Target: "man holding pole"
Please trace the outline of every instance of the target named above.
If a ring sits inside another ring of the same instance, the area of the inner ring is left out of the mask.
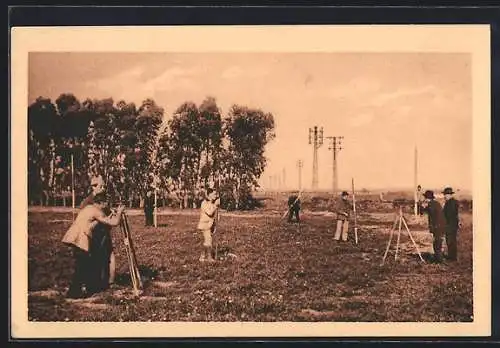
[[[349,193],[343,190],[337,209],[336,228],[334,239],[339,241],[342,236],[342,241],[347,241],[348,237],[348,232],[350,212],[353,208],[348,200]]]
[[[214,262],[215,260],[212,255],[212,234],[215,230],[217,221],[216,221],[220,204],[220,198],[218,198],[215,190],[211,188],[208,188],[205,200],[201,204],[200,213],[200,217],[199,222],[197,228],[202,233],[203,237],[203,249],[199,261],[202,262],[206,261],[210,262]]]
[[[288,199],[288,222],[292,222],[292,221],[294,217],[297,222],[300,222],[299,211],[300,213],[300,193],[297,195],[291,195]]]

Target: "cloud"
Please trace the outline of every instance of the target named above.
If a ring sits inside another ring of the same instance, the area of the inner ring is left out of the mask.
[[[155,98],[159,92],[176,90],[177,91],[194,91],[197,87],[195,80],[199,74],[199,69],[191,68],[183,68],[175,66],[164,70],[158,75],[151,78],[145,78],[146,67],[142,66],[137,66],[121,72],[113,76],[110,76],[96,80],[87,81],[85,84],[87,89],[103,93],[110,93],[117,99],[124,99],[138,102],[144,98],[150,97]]]
[[[153,90],[168,90],[180,88],[193,88],[195,84],[193,79],[199,74],[199,70],[195,68],[187,68],[173,67],[166,70],[158,76],[148,80],[144,83],[146,88]]]
[[[353,127],[360,127],[368,124],[372,122],[374,115],[371,113],[363,113],[353,116],[349,119],[349,124]]]
[[[223,72],[221,76],[224,79],[234,79],[240,77],[242,74],[243,76],[243,70],[241,67],[237,66],[232,66],[223,71]]]
[[[435,97],[439,92],[436,87],[432,85],[428,85],[420,88],[404,89],[398,89],[393,92],[388,93],[380,94],[376,96],[372,99],[372,104],[376,106],[381,106],[391,102],[403,99],[407,99],[421,96],[426,95],[430,96]]]
[[[355,99],[367,96],[378,91],[381,86],[377,80],[369,78],[363,77],[359,77],[351,80],[348,84],[336,86],[332,88],[327,92],[327,96],[334,99]]]
[[[251,67],[244,69],[237,65],[233,65],[223,71],[221,75],[221,79],[230,80],[244,78],[262,78],[269,74],[269,69],[262,67]]]

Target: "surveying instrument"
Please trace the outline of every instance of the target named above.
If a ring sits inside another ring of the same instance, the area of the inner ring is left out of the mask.
[[[127,215],[122,211],[122,218],[120,222],[120,228],[124,236],[124,243],[127,255],[129,265],[129,269],[131,280],[133,287],[133,291],[135,296],[139,296],[141,292],[143,286],[139,271],[138,266],[134,245],[132,239]]]
[[[402,228],[403,224],[418,254],[421,261],[425,263],[425,262],[415,241],[408,226],[403,214],[403,208],[402,204],[398,204],[398,208],[399,210],[394,222],[393,226],[390,232],[389,240],[385,251],[381,265],[383,265],[388,254],[394,234],[396,230],[396,227],[398,224],[397,239],[395,254],[395,261],[398,257],[398,253],[400,245],[400,240]]]

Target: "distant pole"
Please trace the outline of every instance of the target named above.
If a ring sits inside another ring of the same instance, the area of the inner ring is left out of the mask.
[[[341,142],[344,137],[342,136],[331,136],[327,138],[330,140],[329,150],[332,150],[333,154],[332,175],[332,186],[333,196],[337,196],[338,186],[338,178],[337,153],[342,149],[341,144],[342,146]]]
[[[71,156],[71,173],[72,191],[72,218],[74,222],[75,216],[75,192],[74,173],[74,157],[72,153]]]
[[[355,189],[354,182],[354,178],[352,178],[352,187],[353,205],[354,223],[355,241],[356,244],[358,244],[358,234],[357,219],[356,208]]]
[[[158,189],[156,184],[155,183],[154,192],[154,227],[157,228],[158,226],[158,206],[157,193]]]
[[[417,201],[418,201],[417,185],[418,179],[417,175],[418,171],[418,153],[417,146],[415,146],[414,155],[414,214],[416,218],[418,215],[418,205]]]
[[[314,128],[309,128],[309,144],[313,144],[313,167],[312,190],[318,190],[318,156],[317,151],[323,144],[323,126],[318,130],[317,126],[312,127]]]
[[[299,193],[302,189],[302,172],[303,162],[304,161],[300,160],[297,162],[298,172],[298,183]]]

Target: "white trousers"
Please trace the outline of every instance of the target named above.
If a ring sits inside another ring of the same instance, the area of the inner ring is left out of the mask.
[[[344,220],[337,220],[336,230],[334,238],[335,240],[339,240],[342,235],[342,241],[347,241],[348,237],[348,230],[349,222],[348,220],[342,221]]]

